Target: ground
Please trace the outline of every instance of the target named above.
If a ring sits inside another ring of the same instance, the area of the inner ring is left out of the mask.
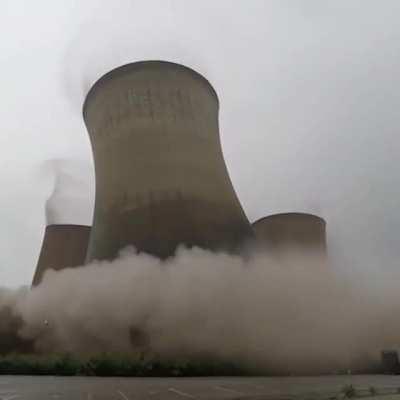
[[[343,399],[342,388],[351,386],[356,389],[356,397],[361,396],[366,400],[375,400],[369,388],[373,387],[376,394],[380,400],[400,400],[400,395],[396,394],[400,385],[400,376],[387,376],[365,375],[359,376],[290,377],[280,378],[276,377],[234,378],[227,377],[205,378],[112,378],[80,377],[0,376],[0,400],[45,400],[49,399],[88,400],[144,400],[148,399],[157,400],[161,399],[170,400],[199,399],[215,400],[242,399],[257,400],[268,399],[288,400],[292,399],[307,400],[324,400]]]

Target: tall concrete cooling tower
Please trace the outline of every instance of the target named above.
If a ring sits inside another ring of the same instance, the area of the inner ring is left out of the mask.
[[[96,179],[96,196],[94,217],[87,259],[113,259],[120,249],[128,245],[134,245],[138,251],[142,251],[164,258],[174,254],[176,247],[181,243],[191,246],[196,245],[204,248],[232,250],[237,249],[245,238],[252,235],[251,227],[236,196],[226,169],[220,145],[218,122],[219,103],[216,92],[205,78],[194,71],[182,65],[160,61],[145,61],[126,65],[113,70],[98,80],[88,93],[83,109],[84,119],[90,136],[94,156]]]
[[[92,215],[92,205],[90,199],[90,191],[87,182],[82,182],[82,177],[84,173],[81,167],[75,172],[71,166],[64,163],[63,168],[68,169],[68,173],[65,171],[58,171],[53,193],[48,200],[46,204],[46,228],[38,261],[32,284],[35,286],[41,282],[45,272],[49,269],[59,270],[70,267],[74,267],[83,265],[85,261],[91,227],[87,225]],[[79,178],[70,175],[72,173],[79,176]]]
[[[318,216],[304,213],[282,213],[268,216],[260,219],[252,224],[258,244],[262,247],[274,253],[278,253],[291,249],[313,252],[326,255],[326,224],[324,220]]]

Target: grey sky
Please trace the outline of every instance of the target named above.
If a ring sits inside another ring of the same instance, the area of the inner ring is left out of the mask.
[[[212,82],[219,94],[221,105],[220,121],[224,153],[231,177],[246,212],[251,221],[269,213],[294,210],[315,212],[327,218],[330,247],[338,266],[361,265],[367,261],[388,268],[398,263],[400,218],[398,213],[400,172],[397,167],[400,142],[398,135],[400,91],[397,75],[400,68],[400,3],[396,0],[338,0],[334,1],[302,0],[216,0],[203,1],[185,0],[109,1],[101,0],[43,0],[32,2],[21,0],[3,0],[0,16],[1,105],[0,166],[0,283],[10,286],[30,282],[40,247],[45,219],[44,202],[53,191],[55,178],[54,160],[60,160],[76,176],[76,188],[69,183],[61,195],[60,208],[67,210],[70,199],[79,198],[85,208],[85,219],[90,217],[93,187],[89,141],[81,115],[81,105],[87,89],[101,74],[123,63],[144,59],[163,59],[183,63],[201,72]]]

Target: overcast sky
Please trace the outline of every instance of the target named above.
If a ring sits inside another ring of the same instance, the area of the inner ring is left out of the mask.
[[[58,173],[57,202],[62,214],[76,223],[90,222],[94,187],[91,154],[88,137],[81,115],[82,102],[89,87],[100,75],[121,64],[144,59],[162,59],[186,64],[205,75],[217,90],[221,102],[220,121],[224,154],[232,180],[250,221],[271,213],[293,211],[313,212],[327,218],[330,250],[338,267],[363,266],[367,261],[386,269],[398,266],[400,252],[399,177],[400,67],[400,2],[396,0],[201,0],[113,0],[37,0],[2,0],[0,47],[1,51],[0,100],[1,132],[0,137],[0,283],[9,286],[30,283],[40,248],[45,221],[45,201],[53,191]]]

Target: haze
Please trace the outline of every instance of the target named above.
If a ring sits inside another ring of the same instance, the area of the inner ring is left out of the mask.
[[[220,119],[224,154],[235,188],[250,221],[274,212],[299,211],[315,212],[327,219],[329,248],[337,268],[367,268],[374,266],[389,270],[397,266],[399,254],[399,170],[397,166],[400,143],[398,136],[400,95],[397,75],[400,65],[398,16],[400,5],[397,1],[347,0],[324,2],[314,0],[228,1],[160,0],[107,2],[96,0],[77,1],[43,0],[33,3],[20,0],[4,0],[0,20],[1,75],[0,112],[2,124],[0,139],[0,221],[0,281],[2,285],[13,286],[30,283],[41,244],[45,220],[45,201],[54,190],[62,164],[63,176],[71,176],[70,184],[57,188],[57,200],[60,214],[70,213],[69,205],[78,198],[83,207],[72,216],[73,222],[88,223],[91,219],[94,186],[91,155],[88,137],[81,115],[81,106],[88,88],[100,75],[121,64],[144,59],[162,59],[186,64],[203,74],[211,81],[219,94],[221,106]]]

